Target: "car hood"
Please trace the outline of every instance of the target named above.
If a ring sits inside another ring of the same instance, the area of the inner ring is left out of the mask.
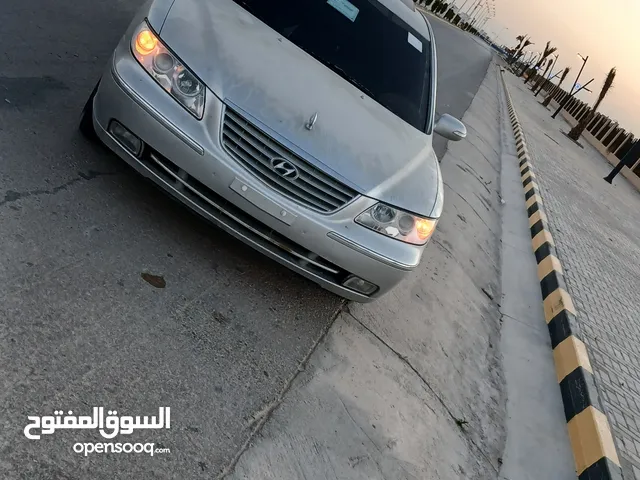
[[[161,38],[206,84],[216,96],[241,108],[278,136],[282,137],[305,153],[305,158],[311,163],[365,195],[421,215],[439,217],[442,206],[442,196],[439,165],[432,148],[431,136],[417,130],[253,16],[231,0],[176,0],[160,30]],[[318,114],[317,122],[311,131],[304,127],[314,113]]]

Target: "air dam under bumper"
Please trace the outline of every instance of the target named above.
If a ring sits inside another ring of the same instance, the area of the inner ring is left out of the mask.
[[[249,173],[225,152],[221,144],[221,123],[225,106],[208,90],[205,114],[203,121],[197,121],[147,75],[132,56],[125,41],[118,46],[112,63],[104,74],[94,101],[94,124],[99,139],[140,173],[153,181],[187,206],[239,239],[273,259],[335,293],[351,300],[367,302],[384,294],[396,285],[419,263],[423,249],[388,238],[355,224],[354,218],[376,202],[362,195],[343,208],[329,215],[319,213],[302,207],[271,189]],[[145,142],[144,152],[138,158],[130,153],[106,130],[112,120],[116,120]],[[380,287],[370,297],[340,285],[351,273]]]

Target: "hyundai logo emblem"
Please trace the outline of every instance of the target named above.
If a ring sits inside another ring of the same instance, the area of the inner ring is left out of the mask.
[[[279,175],[289,180],[294,180],[299,177],[299,173],[297,168],[289,162],[281,158],[276,157],[271,160],[271,168]]]

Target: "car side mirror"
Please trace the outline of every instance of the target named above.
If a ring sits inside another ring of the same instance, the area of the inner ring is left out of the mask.
[[[449,140],[455,141],[459,141],[467,137],[467,131],[465,125],[459,120],[448,114],[443,114],[438,120],[435,125],[434,132]]]

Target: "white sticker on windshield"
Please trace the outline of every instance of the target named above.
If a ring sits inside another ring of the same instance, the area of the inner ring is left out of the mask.
[[[359,9],[347,0],[328,0],[327,3],[333,7],[341,13],[351,21],[354,22],[359,14]]]
[[[408,32],[408,42],[419,51],[422,52],[423,50],[423,43],[416,37],[410,32]]]

